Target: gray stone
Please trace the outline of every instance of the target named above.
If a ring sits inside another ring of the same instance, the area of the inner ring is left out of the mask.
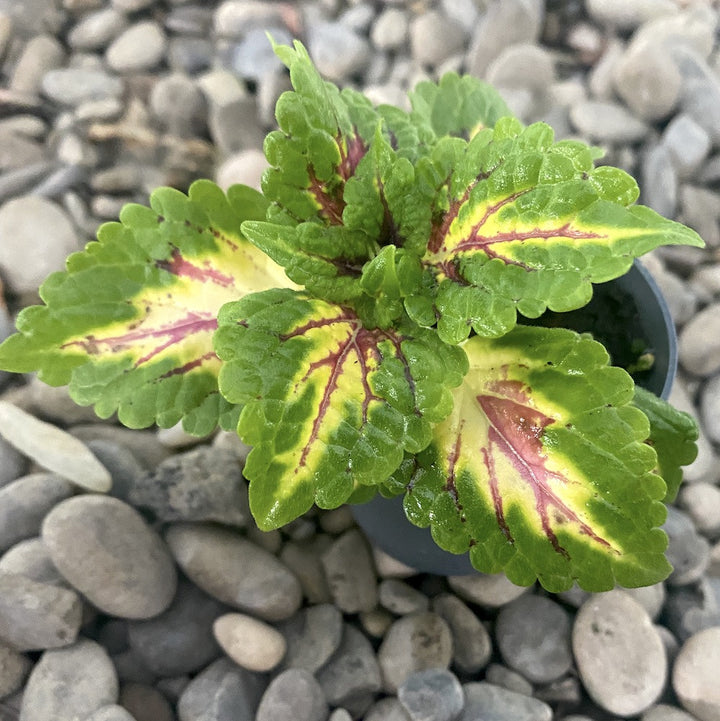
[[[656,621],[662,610],[666,597],[665,585],[662,582],[649,586],[634,588],[619,588],[619,590],[633,598],[636,601],[644,608],[652,620]]]
[[[214,48],[212,41],[206,38],[178,36],[169,38],[167,53],[167,62],[171,70],[185,74],[194,75],[211,67],[213,62]]]
[[[134,163],[119,163],[109,168],[99,169],[94,173],[90,181],[91,190],[97,193],[119,194],[131,191],[137,187],[141,181],[141,172],[139,167]]]
[[[76,50],[97,50],[102,49],[112,42],[127,26],[127,19],[124,14],[111,7],[107,7],[84,15],[72,28],[68,34],[67,40],[70,47]]]
[[[19,541],[38,535],[43,518],[59,502],[73,495],[73,488],[69,482],[57,475],[49,473],[35,473],[18,479],[0,489],[0,554]]]
[[[487,69],[486,77],[488,81],[496,87],[505,89],[522,88],[528,89],[538,93],[546,92],[555,80],[555,73],[554,60],[549,51],[533,43],[518,43],[505,48],[492,62]]]
[[[331,705],[350,707],[355,700],[363,698],[380,690],[382,686],[380,668],[373,649],[368,639],[355,627],[345,624],[340,645],[330,659],[315,675],[327,700]]]
[[[153,20],[143,20],[132,25],[123,31],[109,46],[105,54],[106,62],[111,69],[119,73],[131,73],[150,70],[156,67],[164,58],[167,48],[167,39],[161,25]]]
[[[710,150],[711,145],[710,138],[706,130],[686,114],[679,114],[667,125],[663,133],[662,142],[667,149],[677,173],[681,179],[687,179],[693,177],[704,162]]]
[[[137,511],[115,498],[93,495],[82,495],[63,501],[46,516],[42,526],[42,538],[55,565],[65,578],[97,607],[107,613],[124,618],[137,619],[149,618],[160,613],[170,605],[176,589],[176,574],[172,559],[159,536],[145,522]]]
[[[213,623],[227,608],[190,583],[181,580],[171,605],[161,614],[148,620],[127,623],[128,640],[131,648],[149,671],[161,677],[177,676],[196,672],[218,657],[221,651],[213,635]]]
[[[125,13],[133,13],[146,8],[153,4],[153,0],[112,0],[111,4],[115,8]]]
[[[225,190],[234,184],[239,183],[255,188],[259,190],[263,172],[269,167],[264,155],[260,150],[250,148],[230,156],[216,169],[216,182]]]
[[[255,713],[265,686],[262,676],[241,668],[228,659],[222,658],[213,663],[192,679],[181,695],[177,707],[179,721],[256,721]]]
[[[511,602],[520,596],[530,591],[532,587],[524,587],[515,585],[503,574],[494,574],[488,575],[479,573],[462,576],[448,576],[449,587],[465,600],[485,607],[492,608],[500,607]]]
[[[708,189],[685,183],[681,188],[680,196],[681,204],[681,220],[686,224],[698,232],[709,248],[720,248],[720,194]]]
[[[642,121],[634,117],[620,104],[609,101],[586,100],[576,104],[570,109],[570,119],[576,130],[592,141],[597,141],[615,144],[627,144],[636,142],[644,138],[648,132],[648,126]]]
[[[687,371],[698,376],[707,377],[714,375],[720,368],[720,302],[716,302],[707,306],[696,315],[682,330],[679,336],[679,358],[682,365]]]
[[[0,642],[0,700],[16,692],[23,684],[33,664],[28,657],[23,655],[4,643]]]
[[[75,107],[90,101],[99,101],[116,100],[123,94],[124,84],[122,80],[99,69],[72,67],[68,68],[50,70],[44,76],[42,82],[43,93],[50,99],[62,105]]]
[[[283,21],[282,9],[276,3],[259,0],[227,0],[218,5],[214,13],[214,27],[216,34],[220,37],[241,37],[251,29],[282,25]]]
[[[309,52],[317,68],[323,77],[334,82],[339,82],[363,71],[370,61],[371,52],[369,42],[349,28],[339,23],[320,22],[309,28],[308,41]]]
[[[634,44],[619,58],[614,68],[614,86],[618,94],[634,114],[645,121],[654,122],[667,117],[677,106],[681,94],[682,80],[680,72],[665,48],[657,43],[638,45]]]
[[[172,456],[163,462],[151,473],[138,477],[129,494],[129,500],[133,505],[151,511],[159,521],[212,521],[241,528],[245,526],[249,517],[247,485],[242,477],[240,464],[232,452],[208,447],[202,447]]]
[[[153,431],[134,430],[118,426],[110,426],[98,423],[86,424],[81,423],[72,427],[68,430],[72,435],[90,446],[93,441],[101,441],[106,444],[110,442],[127,450],[128,458],[133,457],[138,460],[145,470],[151,469],[158,465],[170,455],[170,451],[158,442],[156,435]],[[105,460],[110,456],[106,446],[94,445],[98,449],[98,458],[104,453]],[[126,472],[134,474],[136,466],[132,461],[128,461]],[[108,468],[112,474],[117,474],[113,462],[108,461]]]
[[[279,557],[297,577],[301,585],[303,594],[309,603],[322,603],[331,602],[332,598],[321,559],[324,552],[328,549],[332,542],[329,536],[322,534],[309,541],[301,543],[291,541],[284,544]]]
[[[174,73],[158,80],[153,87],[149,99],[150,108],[157,120],[162,123],[169,133],[183,137],[191,137],[202,133],[205,128],[207,112],[206,101],[198,86],[188,77],[181,73]]]
[[[470,674],[476,673],[486,666],[492,654],[492,643],[488,632],[479,619],[465,603],[452,594],[445,593],[434,597],[432,601],[432,610],[443,618],[449,626],[453,641],[453,666],[460,672]]]
[[[104,492],[109,489],[111,481],[110,475],[90,452],[85,445],[61,429],[37,419],[11,403],[0,401],[0,435],[28,457],[47,469],[65,478],[76,485],[93,491]]]
[[[678,503],[682,509],[688,513],[698,531],[707,538],[714,539],[720,535],[720,489],[712,484],[700,482],[691,484],[686,484],[681,488]],[[716,383],[716,387],[720,384]]]
[[[0,202],[21,195],[26,192],[56,167],[56,162],[47,160],[31,161],[27,165],[20,162],[24,153],[21,140],[15,143],[16,136],[9,136],[9,140],[14,143],[17,148],[19,144],[18,157],[12,163],[14,168],[0,174]],[[2,165],[3,145],[3,135],[0,133],[0,165]],[[32,143],[38,148],[38,158],[42,156],[41,145]],[[2,210],[0,207],[0,215]]]
[[[364,721],[413,721],[398,699],[394,697],[385,697],[378,701],[369,708],[364,718]]]
[[[718,721],[720,717],[720,687],[717,683],[717,669],[720,665],[720,627],[714,627],[699,632],[686,641],[681,648],[674,665],[672,679],[673,688],[683,706],[701,721]]]
[[[544,17],[544,3],[539,0],[492,0],[476,26],[467,56],[467,73],[483,78],[490,63],[505,48],[515,43],[534,42],[539,38]]]
[[[65,192],[70,189],[85,182],[87,178],[87,169],[76,165],[62,165],[53,171],[31,190],[34,196],[52,199],[59,197]]]
[[[152,672],[147,669],[133,649],[127,649],[114,653],[111,657],[119,679],[121,683],[143,683],[150,684],[155,683],[156,677]]]
[[[18,293],[34,292],[51,272],[64,269],[66,256],[79,249],[79,240],[68,216],[57,204],[43,198],[31,196],[21,196],[5,202],[0,208],[0,235],[3,239],[0,249],[0,271],[9,288]],[[48,235],[48,227],[53,229],[52,235]]]
[[[457,721],[476,721],[476,719],[485,719],[495,721],[552,721],[553,715],[551,707],[539,700],[484,682],[471,682],[463,685],[465,700],[463,712],[458,716]]]
[[[257,712],[256,721],[284,721],[291,718],[295,721],[325,721],[328,714],[328,706],[321,687],[310,672],[300,669],[289,669],[276,676],[269,685],[260,702]]]
[[[332,712],[328,718],[328,721],[352,721],[352,717],[350,713],[345,709],[341,708],[337,708]]]
[[[628,595],[619,591],[612,591],[594,595],[581,608],[574,623],[572,640],[574,654],[580,677],[587,692],[596,703],[609,712],[625,716],[640,714],[658,700],[663,690],[667,675],[667,659],[664,646],[645,609]]]
[[[653,19],[678,12],[678,6],[671,0],[635,0],[631,3],[627,3],[622,0],[586,0],[585,5],[588,13],[595,21],[603,25],[608,25],[621,30],[631,30]]]
[[[112,662],[103,648],[92,640],[82,639],[65,648],[46,651],[33,669],[28,680],[23,697],[21,715],[22,721],[75,721],[86,718],[102,707],[116,702],[118,697],[118,682]]]
[[[35,582],[23,576],[2,572],[0,576],[0,638],[18,651],[39,650],[67,646],[74,642],[80,627],[82,616],[82,603],[79,597],[74,591],[47,584]]]
[[[277,621],[291,617],[300,606],[302,596],[299,581],[278,559],[231,530],[209,525],[182,523],[171,525],[166,532],[165,538],[175,559],[188,577],[202,589],[224,603],[269,621]]]
[[[343,620],[341,612],[332,604],[319,604],[303,609],[291,619],[279,625],[279,629],[285,637],[287,649],[281,668],[300,668],[314,673],[324,666],[340,645],[343,633]]]
[[[212,28],[212,22],[213,8],[195,4],[189,4],[171,8],[164,18],[164,25],[167,30],[181,35],[200,36],[209,36]]]
[[[440,669],[430,669],[412,674],[398,689],[398,698],[408,713],[412,721],[451,721],[457,717],[462,710],[464,703],[464,697],[463,690],[456,676],[449,671]]]
[[[276,72],[282,67],[282,63],[274,52],[268,40],[266,32],[270,33],[276,43],[285,45],[292,44],[292,37],[287,31],[279,27],[273,27],[265,29],[256,28],[247,32],[242,41],[236,45],[232,53],[232,69],[242,78],[257,82],[267,74]]]
[[[370,35],[371,40],[374,46],[381,50],[396,50],[402,48],[407,41],[409,24],[408,20],[407,13],[398,8],[390,7],[384,7],[375,20],[372,27]]]
[[[24,455],[17,450],[0,436],[0,489],[20,477],[24,472],[28,464],[28,462]],[[4,339],[0,333],[0,338]],[[0,385],[2,385],[1,380],[0,376]]]
[[[659,704],[654,706],[642,715],[641,721],[697,721],[696,718],[676,707],[665,704]]]
[[[381,606],[398,615],[428,610],[429,604],[429,599],[422,593],[406,583],[398,579],[384,579],[378,586],[379,601]]]
[[[531,682],[540,683],[548,683],[559,678],[569,670],[572,664],[572,657],[570,647],[570,619],[568,613],[558,604],[548,598],[528,594],[503,607],[497,619],[495,630],[496,639],[502,657],[509,666],[519,672]]]
[[[227,613],[217,618],[213,625],[213,632],[217,641],[228,656],[240,666],[252,671],[267,672],[277,667],[285,654],[287,646],[284,636],[278,630],[266,623],[245,614],[233,613]]]
[[[667,533],[669,540],[666,555],[674,570],[666,582],[671,585],[680,586],[695,582],[704,574],[709,562],[709,544],[707,540],[698,534],[689,516],[673,506],[669,506],[667,518],[662,529]]]
[[[30,538],[16,544],[0,557],[0,572],[16,574],[23,576],[39,583],[64,586],[68,585],[54,565],[45,546],[40,538]]]
[[[62,45],[53,37],[49,35],[36,35],[27,42],[17,62],[9,84],[10,90],[21,94],[34,95],[40,92],[43,75],[52,68],[62,65],[65,58],[65,53]]]
[[[499,663],[490,663],[485,670],[485,675],[484,680],[489,683],[519,693],[529,696],[533,696],[533,686],[528,680],[519,673]]]
[[[680,106],[695,122],[706,130],[715,146],[720,145],[720,80],[704,60],[696,51],[683,46],[674,46],[672,50],[672,55],[679,68],[683,78]]]
[[[112,478],[112,486],[110,490],[111,495],[128,503],[130,490],[135,486],[137,479],[146,474],[145,468],[136,457],[133,451],[126,446],[109,440],[97,439],[87,441],[87,446],[109,472]]]
[[[656,281],[666,301],[673,320],[677,326],[682,326],[692,318],[697,310],[698,300],[697,295],[689,284],[675,274],[664,270],[659,273],[653,272],[653,277]]]
[[[681,643],[692,635],[700,631],[713,626],[720,626],[720,578],[704,576],[695,584],[671,589],[665,604],[664,615],[665,623],[669,629]]]
[[[424,13],[416,15],[410,24],[409,29],[410,46],[413,59],[420,65],[430,67],[436,67],[463,48],[465,40],[465,31],[463,25],[449,18],[437,10],[430,10]]]
[[[370,26],[375,16],[375,8],[369,3],[362,0],[345,9],[338,17],[338,22],[360,34],[367,34]]]
[[[123,708],[129,711],[136,721],[175,721],[175,716],[171,705],[161,692],[149,685],[136,682],[131,682],[121,685],[119,701]]]
[[[440,615],[432,612],[423,612],[405,616],[394,622],[386,634],[378,651],[378,658],[382,672],[384,688],[388,693],[396,693],[400,685],[414,672],[435,668],[448,668],[452,659],[452,636],[449,626]]]
[[[264,134],[258,123],[256,98],[245,96],[231,102],[211,105],[208,117],[210,135],[213,141],[224,155],[233,154],[245,149],[261,147]]]
[[[84,719],[84,721],[137,721],[126,709],[116,704],[109,705],[104,705],[89,716]]]
[[[351,529],[335,540],[321,558],[330,591],[336,605],[345,613],[355,613],[372,610],[377,604],[378,600],[377,580],[373,566],[371,553],[367,541],[358,529]]]

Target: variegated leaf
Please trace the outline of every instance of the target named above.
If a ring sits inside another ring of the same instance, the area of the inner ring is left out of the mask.
[[[493,129],[482,130],[468,144],[436,202],[441,211],[431,233],[423,263],[431,280],[429,296],[439,317],[437,330],[446,342],[458,343],[467,337],[471,329],[481,336],[497,337],[514,327],[517,312],[534,319],[547,308],[557,311],[572,310],[586,304],[592,293],[592,284],[606,281],[626,273],[634,258],[664,244],[703,245],[695,231],[663,218],[645,206],[632,205],[639,195],[636,183],[630,176],[617,168],[595,167],[593,150],[575,141],[554,142],[552,130],[541,122],[523,129],[517,120],[503,117]],[[410,315],[423,322],[414,305],[426,306],[416,299],[407,305]]]
[[[664,522],[666,484],[654,472],[658,458],[645,442],[650,430],[646,415],[631,405],[634,383],[624,371],[607,365],[608,357],[601,344],[568,330],[519,326],[501,339],[471,338],[464,346],[471,367],[463,383],[456,389],[453,413],[435,428],[433,441],[426,450],[405,462],[393,480],[396,491],[401,484],[407,488],[405,505],[409,518],[422,527],[429,525],[440,546],[457,553],[469,551],[473,566],[486,573],[505,572],[512,581],[523,586],[537,580],[552,592],[568,589],[576,580],[586,590],[607,590],[616,584],[633,586],[657,583],[671,571],[664,554],[668,539],[658,527]]]
[[[280,289],[254,294],[222,308],[215,340],[216,351],[224,362],[220,375],[220,389],[230,403],[244,404],[237,429],[242,439],[253,447],[243,471],[250,481],[250,506],[256,521],[265,530],[287,523],[316,504],[329,509],[346,502],[358,487],[383,483],[402,461],[404,451],[417,452],[430,442],[432,424],[444,418],[451,410],[451,387],[460,383],[467,364],[462,350],[441,344],[436,335],[405,322],[390,331],[364,328],[354,310],[294,291]]]
[[[219,422],[233,426],[238,413],[218,394],[217,379],[220,363],[211,345],[220,306],[251,292],[288,284],[282,269],[238,234],[241,221],[263,217],[268,203],[255,191],[242,185],[231,188],[227,196],[210,181],[197,181],[186,196],[170,187],[156,190],[150,198],[151,208],[130,204],[123,209],[119,223],[107,223],[98,230],[98,241],[68,258],[67,271],[52,274],[39,291],[46,305],[29,307],[18,316],[17,333],[0,346],[0,365],[19,372],[38,370],[41,378],[52,385],[70,384],[71,395],[81,404],[93,404],[102,418],[117,411],[122,422],[131,427],[144,427],[156,422],[165,428],[183,419],[188,430],[204,435]]]

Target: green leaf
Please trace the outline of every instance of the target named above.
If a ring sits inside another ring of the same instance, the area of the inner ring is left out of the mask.
[[[366,329],[351,308],[329,303],[286,288],[251,295],[222,308],[214,344],[218,355],[224,361],[219,380],[221,392],[231,404],[244,404],[237,430],[244,441],[253,446],[243,472],[250,481],[250,506],[256,520],[263,530],[279,527],[308,510],[314,502],[322,508],[334,508],[347,501],[359,486],[383,483],[402,461],[404,451],[418,452],[430,441],[432,424],[444,418],[451,410],[451,387],[460,383],[467,364],[462,350],[443,345],[434,333],[419,329],[406,321],[398,324],[396,330]]]
[[[633,404],[645,413],[650,423],[650,434],[646,442],[657,452],[657,473],[662,476],[667,485],[667,492],[664,502],[671,502],[675,499],[682,480],[682,466],[692,463],[696,458],[698,449],[696,443],[699,432],[695,420],[687,413],[678,410],[665,401],[641,387],[636,387]]]
[[[662,217],[646,207],[632,205],[639,194],[634,180],[618,168],[594,167],[591,149],[576,142],[554,142],[551,128],[540,122],[523,129],[518,121],[505,117],[491,130],[482,130],[465,146],[435,204],[441,212],[434,225],[423,261],[428,278],[424,295],[433,301],[439,318],[438,331],[445,342],[458,343],[467,337],[471,329],[482,336],[497,337],[514,327],[517,311],[528,317],[538,317],[544,310],[567,311],[583,306],[591,297],[593,283],[605,282],[626,273],[635,258],[663,244],[703,245],[696,232]]]
[[[290,70],[290,77],[294,90],[282,94],[275,107],[279,129],[266,136],[264,150],[271,167],[263,177],[263,194],[274,204],[270,212],[273,222],[292,224],[313,219],[328,225],[341,225],[345,207],[344,192],[345,183],[354,173],[380,120],[379,116],[365,96],[350,90],[340,91],[336,86],[322,79],[302,44],[296,41],[293,47],[275,46],[275,51]]]
[[[488,127],[492,128],[500,118],[512,115],[505,102],[496,90],[487,83],[471,76],[460,76],[455,73],[446,73],[437,84],[427,81],[420,82],[409,95],[413,110],[412,118],[419,127],[428,126],[438,138],[448,135],[470,139],[482,129]]]
[[[67,260],[67,271],[52,274],[39,290],[45,305],[29,307],[19,314],[16,333],[0,346],[0,366],[18,372],[39,371],[40,378],[51,385],[70,384],[70,394],[81,405],[93,404],[102,418],[117,411],[121,422],[131,427],[145,427],[155,422],[166,428],[184,418],[185,428],[202,435],[212,430],[218,422],[234,425],[238,413],[218,394],[217,379],[220,363],[211,346],[220,306],[249,292],[287,284],[283,271],[237,232],[243,220],[263,217],[268,204],[260,194],[245,186],[233,186],[226,195],[209,180],[193,183],[187,196],[169,187],[156,190],[150,198],[150,207],[126,205],[118,222],[104,224],[98,231],[98,240]]]
[[[623,370],[609,366],[607,353],[599,343],[568,330],[519,326],[501,339],[471,338],[464,346],[471,367],[462,385],[456,389],[453,413],[435,428],[432,444],[413,460],[407,460],[389,490],[396,490],[399,483],[406,485],[405,507],[409,518],[420,527],[430,525],[437,544],[456,553],[469,551],[473,566],[485,573],[505,572],[512,582],[525,586],[537,580],[551,593],[567,589],[576,581],[586,590],[599,591],[621,586],[647,585],[661,581],[671,570],[664,554],[668,539],[659,527],[665,520],[665,482],[653,472],[658,462],[654,450],[644,443],[650,430],[646,416],[631,404],[635,385]]]
[[[285,269],[287,276],[296,283],[303,286],[309,291],[331,302],[349,302],[362,295],[362,289],[359,282],[363,266],[373,253],[369,239],[363,232],[349,230],[343,226],[325,226],[312,222],[305,222],[295,226],[290,226],[258,221],[249,221],[242,224],[241,228],[243,235]]]

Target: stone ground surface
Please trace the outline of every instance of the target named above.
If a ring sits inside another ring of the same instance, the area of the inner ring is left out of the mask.
[[[36,300],[37,285],[128,201],[143,201],[155,185],[185,187],[197,176],[255,185],[264,166],[260,142],[273,121],[273,103],[289,82],[264,38],[268,29],[279,42],[301,37],[325,75],[339,83],[364,88],[375,102],[399,103],[409,85],[448,70],[464,70],[495,82],[520,118],[550,122],[559,137],[583,137],[606,148],[608,159],[640,178],[644,203],[699,230],[707,249],[670,248],[653,253],[646,262],[665,292],[679,330],[681,365],[672,400],[701,421],[700,451],[666,523],[675,573],[663,584],[630,592],[547,594],[536,588],[523,591],[496,577],[450,578],[414,574],[371,550],[346,510],[309,514],[278,532],[263,534],[252,525],[240,468],[247,449],[226,433],[195,446],[178,430],[128,432],[74,406],[63,391],[0,373],[0,719],[29,721],[327,721],[561,720],[719,721],[720,717],[720,461],[720,52],[717,3],[688,0],[424,0],[279,2],[256,0],[0,0],[0,312],[0,339],[10,333],[15,311]],[[37,418],[59,428],[41,448],[32,444]]]

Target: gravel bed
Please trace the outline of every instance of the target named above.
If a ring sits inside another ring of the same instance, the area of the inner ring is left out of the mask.
[[[698,230],[707,248],[664,248],[647,257],[647,265],[666,294],[679,334],[680,369],[671,400],[701,421],[700,450],[666,522],[674,571],[665,584],[593,595],[577,590],[555,595],[513,586],[503,576],[440,577],[415,573],[370,547],[346,509],[309,513],[278,532],[262,533],[252,523],[241,469],[247,450],[234,435],[221,433],[198,442],[177,429],[128,431],[73,405],[64,390],[0,372],[0,721],[444,721],[720,720],[720,133],[720,9],[710,0],[423,0],[278,2],[259,0],[0,0],[0,340],[11,332],[16,311],[37,300],[37,285],[128,201],[143,202],[156,185],[184,188],[198,176],[257,185],[265,163],[260,147],[288,78],[267,44],[266,30],[279,41],[301,38],[326,78],[365,90],[375,102],[402,103],[406,88],[453,69],[492,80],[523,121],[546,120],[560,137],[580,137],[605,147],[608,160],[639,178],[645,204]]]

